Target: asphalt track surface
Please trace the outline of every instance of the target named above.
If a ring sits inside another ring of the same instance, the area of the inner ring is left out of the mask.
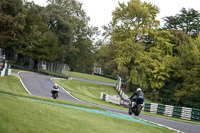
[[[51,90],[54,83],[51,79],[57,77],[43,75],[41,74],[30,72],[20,72],[19,75],[21,79],[21,81],[24,86],[31,95],[40,96],[49,98],[53,98],[51,96]],[[200,133],[200,125],[193,124],[177,121],[161,118],[146,115],[142,115],[142,114],[137,118],[141,119],[166,126],[182,132],[189,133]],[[84,104],[101,107],[102,108],[109,112],[120,113],[118,114],[128,115],[127,111],[115,109],[98,105],[93,104],[89,103],[79,100],[74,97],[70,95],[70,93],[65,90],[61,87],[59,87],[59,95],[58,99],[66,101],[69,101],[77,103]],[[75,80],[82,80],[80,79],[72,79]],[[98,83],[100,82],[95,82],[91,81],[94,83]]]

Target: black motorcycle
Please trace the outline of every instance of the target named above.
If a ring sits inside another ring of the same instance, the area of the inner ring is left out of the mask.
[[[59,91],[55,91],[53,90],[51,91],[53,99],[57,99]]]
[[[136,98],[135,101],[132,102],[130,99],[130,101],[128,113],[130,116],[132,113],[136,116],[140,116],[139,115],[143,107],[143,103],[144,99],[142,98]]]

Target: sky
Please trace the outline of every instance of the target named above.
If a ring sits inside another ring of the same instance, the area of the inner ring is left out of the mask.
[[[78,0],[79,2],[83,3],[83,8],[86,12],[88,17],[89,15],[90,19],[90,25],[95,26],[93,27],[98,27],[100,31],[104,31],[103,30],[101,27],[104,25],[108,25],[108,24],[112,19],[112,11],[115,10],[116,7],[118,7],[118,1],[121,3],[121,2],[125,2],[126,3],[131,0]],[[163,17],[168,16],[175,15],[184,7],[187,9],[192,8],[200,12],[200,0],[140,0],[143,1],[150,2],[155,5],[159,7],[160,11],[161,12],[157,15],[157,19],[161,21],[161,26],[165,25],[162,19]],[[29,1],[33,1],[37,4],[42,5],[40,6],[45,6],[46,0],[27,0]]]

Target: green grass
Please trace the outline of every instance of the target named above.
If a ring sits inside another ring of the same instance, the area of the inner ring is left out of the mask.
[[[76,97],[83,100],[93,103],[95,103],[101,105],[115,108],[125,110],[127,110],[128,109],[117,105],[112,105],[114,104],[103,102],[105,101],[100,100],[100,92],[102,92],[113,95],[117,95],[116,91],[111,87],[93,84],[91,83],[82,82],[78,81],[72,81],[70,82],[75,82],[71,84],[65,83],[63,83],[67,85],[64,85],[67,90],[71,90],[72,94]],[[28,97],[41,100],[53,102],[69,105],[71,105],[81,107],[96,109],[99,109],[100,111],[100,108],[92,106],[90,106],[68,102],[63,101],[59,100],[54,100],[52,99],[35,96],[28,95],[27,93],[22,86],[20,82],[18,77],[8,76],[4,76],[6,77],[0,77],[0,92],[26,97]],[[196,124],[200,125],[200,123],[198,122],[189,121],[175,118],[165,116],[154,114],[147,112],[142,111],[142,114],[149,115],[162,118],[185,122],[189,123]],[[88,88],[87,86],[92,84],[91,88]],[[75,84],[77,89],[74,89],[74,84]],[[90,93],[90,89],[94,91],[91,93]],[[90,94],[90,96],[88,98],[88,91]],[[67,81],[69,80],[63,80],[65,81],[60,80],[63,82]],[[144,102],[148,102],[146,98]],[[133,93],[131,93],[127,95],[131,95]],[[17,72],[20,70],[16,70]],[[79,82],[79,84],[76,83]],[[152,103],[151,100],[150,103]]]
[[[128,110],[127,108],[113,104],[105,102],[105,101],[100,100],[100,93],[103,92],[110,95],[117,95],[117,94],[116,90],[112,87],[90,83],[78,81],[68,80],[59,80],[57,79],[53,81],[55,81],[60,85],[66,89],[68,91],[74,96],[77,97],[77,98],[90,103],[94,103],[100,105],[114,108],[124,110]],[[164,116],[156,114],[154,114],[147,112],[142,111],[141,114],[143,114],[157,117],[174,120],[184,122],[195,124],[196,124],[200,125],[200,123],[198,122],[191,121],[175,118]],[[153,102],[146,99],[145,98],[145,102],[147,102],[151,103]],[[132,93],[128,93],[129,96],[133,94]]]
[[[0,77],[0,90],[5,91],[12,92],[10,91],[19,93],[23,94],[27,94],[27,93],[23,87],[20,82],[20,79],[18,77],[10,76],[3,76],[5,77]]]
[[[94,107],[67,102],[51,99],[28,95],[24,90],[20,84],[19,78],[10,76],[5,77],[0,77],[0,92],[10,94],[14,96],[10,96],[0,95],[0,129],[1,133],[33,133],[37,132],[48,133],[53,133],[55,132],[60,133],[64,132],[73,133],[94,133],[92,132],[101,133],[113,132],[117,133],[128,132],[126,133],[132,132],[133,129],[140,133],[147,132],[173,132],[169,130],[145,125],[120,119],[108,117],[103,115],[90,113],[73,109],[62,107],[57,106],[32,100],[27,98],[39,99],[40,100],[59,103],[69,105],[77,106],[86,108],[99,109],[96,107]]]
[[[31,100],[18,97],[13,97],[0,95],[0,129],[1,133],[56,133],[61,133],[65,132],[70,133],[122,133],[126,132],[127,133],[131,133],[136,130],[139,133],[147,133],[151,132],[158,133],[172,133],[173,131],[166,129],[155,127],[145,125],[138,123],[105,116],[97,114],[90,113],[69,108],[61,107]]]
[[[10,76],[3,76],[5,77],[0,77],[0,92],[13,95],[18,96],[29,98],[37,99],[38,100],[42,100],[46,101],[59,103],[69,105],[81,107],[95,109],[102,110],[101,108],[93,106],[91,106],[80,104],[75,103],[71,102],[64,101],[60,100],[56,100],[48,98],[42,97],[37,96],[29,95],[22,86],[18,77]]]
[[[110,107],[114,107],[120,109],[126,109],[120,106],[111,104],[101,100],[100,98],[101,94],[101,92],[103,92],[107,94],[114,95],[118,95],[118,94],[114,88],[114,87],[104,85],[100,85],[92,83],[82,82],[83,81],[66,80],[62,80],[54,79],[57,83],[63,87],[68,91],[74,96],[84,101],[96,104]]]
[[[12,73],[17,73],[21,71],[21,70],[16,69],[12,69]]]
[[[81,73],[75,72],[70,71],[69,73],[69,77],[73,77],[82,79],[96,81],[110,83],[116,84],[117,82],[117,80],[115,80],[103,77],[95,75]]]

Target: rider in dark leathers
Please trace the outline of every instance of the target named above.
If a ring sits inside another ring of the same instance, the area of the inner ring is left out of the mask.
[[[55,93],[59,93],[59,89],[57,84],[54,84],[54,85],[51,91],[52,94],[52,98]]]
[[[137,103],[137,104],[142,103],[143,104],[144,101],[144,93],[142,92],[141,88],[137,88],[137,90],[133,93],[133,95],[129,98],[131,100],[131,105],[132,105],[132,103],[134,101],[135,103]],[[135,96],[136,96],[136,97]],[[135,98],[134,98],[135,97]]]

